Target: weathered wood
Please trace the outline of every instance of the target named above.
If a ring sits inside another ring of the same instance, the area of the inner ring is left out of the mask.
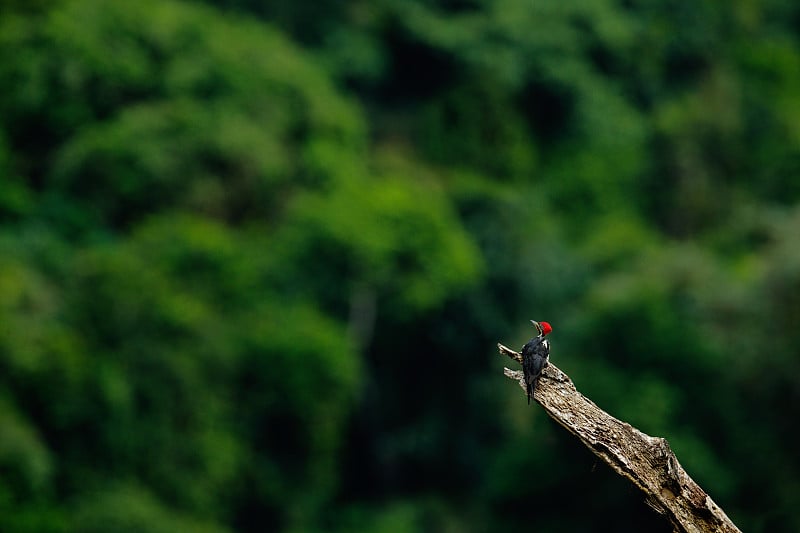
[[[647,503],[671,522],[676,531],[690,533],[741,533],[723,511],[682,468],[666,439],[647,435],[630,425],[611,416],[578,391],[569,377],[551,362],[545,369],[533,396],[534,400],[544,408],[548,415],[578,438],[595,454],[602,459],[618,473],[631,481],[644,492]],[[522,389],[526,391],[523,373],[505,368],[505,375],[519,382]],[[521,354],[498,343],[499,352],[521,363]]]

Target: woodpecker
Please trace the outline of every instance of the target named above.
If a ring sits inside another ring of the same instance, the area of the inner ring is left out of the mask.
[[[531,322],[537,330],[539,334],[526,343],[522,349],[523,365],[523,373],[527,387],[528,405],[538,383],[540,375],[548,362],[550,351],[550,342],[544,337],[552,331],[552,328],[548,322],[538,322],[531,319]]]

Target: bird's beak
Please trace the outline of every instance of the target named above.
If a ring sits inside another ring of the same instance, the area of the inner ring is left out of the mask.
[[[542,334],[543,331],[541,326],[538,322],[534,320],[530,320],[530,321],[537,330],[539,334]]]

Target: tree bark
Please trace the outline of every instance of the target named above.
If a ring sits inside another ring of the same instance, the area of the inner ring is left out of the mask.
[[[618,473],[631,481],[645,493],[647,503],[670,521],[677,532],[694,533],[742,533],[723,511],[682,468],[666,439],[647,435],[630,425],[611,416],[577,391],[571,379],[551,362],[545,369],[532,398],[544,408],[548,415],[578,438],[596,455],[602,459]],[[522,389],[526,390],[522,372],[505,368],[505,376],[518,381]],[[498,343],[499,352],[521,363],[522,355]]]

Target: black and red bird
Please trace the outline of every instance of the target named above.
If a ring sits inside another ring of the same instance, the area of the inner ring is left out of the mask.
[[[550,351],[550,342],[544,337],[552,331],[552,328],[548,322],[538,322],[530,320],[540,334],[526,343],[522,348],[523,368],[523,373],[527,388],[528,404],[538,383],[541,374],[548,362]]]

